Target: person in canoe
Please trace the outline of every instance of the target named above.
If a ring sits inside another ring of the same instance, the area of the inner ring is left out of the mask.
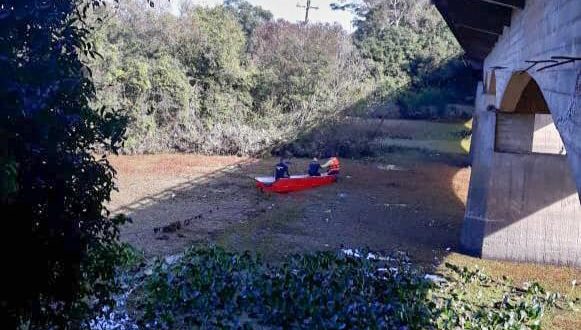
[[[275,180],[279,180],[281,178],[288,178],[290,177],[288,165],[286,164],[285,159],[284,157],[281,157],[279,163],[276,165],[275,170]]]
[[[308,175],[311,176],[318,176],[322,175],[320,173],[321,166],[317,158],[315,156],[309,164],[308,169]]]
[[[338,153],[334,153],[332,157],[324,164],[320,167],[328,169],[327,170],[327,174],[330,175],[338,175],[340,171],[340,164],[338,156]]]

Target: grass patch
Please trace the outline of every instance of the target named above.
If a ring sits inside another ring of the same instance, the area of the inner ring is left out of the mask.
[[[217,237],[216,241],[218,245],[230,250],[241,251],[251,250],[261,255],[268,260],[273,260],[282,256],[289,251],[298,251],[298,249],[285,239],[279,239],[283,235],[306,235],[303,229],[299,227],[296,223],[303,215],[303,209],[295,206],[273,206],[269,209],[262,209],[258,210],[259,214],[254,218],[232,226],[227,227],[223,233]]]
[[[567,308],[559,308],[551,309],[543,320],[542,325],[544,329],[581,329],[581,290],[578,285],[581,280],[581,269],[536,264],[520,263],[480,259],[454,253],[446,257],[445,262],[452,263],[464,267],[477,268],[494,279],[507,282],[520,287],[529,286],[533,283],[538,283],[549,291],[565,294],[574,305]],[[492,290],[483,291],[477,286],[466,286],[467,297],[471,297],[472,301],[498,299],[499,293]],[[440,271],[445,271],[445,267],[441,266]],[[510,275],[510,279],[505,279],[506,275]],[[482,292],[488,296],[481,297]]]
[[[405,139],[383,138],[373,143],[374,145],[379,151],[389,150],[394,147],[399,148],[415,149],[431,153],[462,154],[467,154],[469,149],[469,140],[463,139],[458,141],[448,140],[411,140]]]
[[[460,154],[464,155],[468,154],[470,148],[472,124],[472,120],[456,123],[448,123],[424,121],[412,121],[402,122],[397,126],[388,125],[385,129],[384,135],[377,138],[374,142],[375,149],[386,151],[396,148],[403,148],[419,150],[429,153]]]

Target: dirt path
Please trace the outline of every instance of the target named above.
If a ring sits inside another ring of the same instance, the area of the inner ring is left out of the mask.
[[[401,158],[382,163],[344,160],[342,176],[337,184],[308,191],[283,195],[257,194],[252,177],[270,172],[275,159],[260,160],[232,157],[210,157],[187,155],[155,155],[150,156],[124,156],[113,158],[113,162],[119,173],[120,193],[115,195],[110,207],[113,211],[128,213],[135,221],[122,229],[123,239],[144,250],[147,255],[165,255],[179,252],[192,243],[213,242],[237,250],[252,250],[274,259],[286,254],[308,250],[335,249],[341,246],[368,247],[377,250],[403,249],[420,261],[430,262],[433,258],[457,247],[470,170],[440,163]],[[291,168],[298,172],[306,167],[307,160],[294,160]]]

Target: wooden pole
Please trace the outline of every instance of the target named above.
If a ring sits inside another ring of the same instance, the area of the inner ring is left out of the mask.
[[[305,8],[305,17],[304,24],[308,24],[309,18],[309,13],[311,9],[319,10],[319,7],[313,6],[311,4],[311,0],[307,0],[306,6],[304,6],[297,4],[297,7],[301,8]]]

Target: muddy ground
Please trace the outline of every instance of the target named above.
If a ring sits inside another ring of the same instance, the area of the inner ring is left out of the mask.
[[[164,155],[124,156],[113,158],[113,162],[119,173],[119,193],[115,195],[110,206],[112,211],[128,213],[134,221],[122,229],[122,238],[149,255],[164,255],[178,253],[191,244],[211,242],[233,249],[259,252],[268,259],[274,259],[293,252],[333,249],[343,246],[354,247],[369,247],[375,250],[401,249],[410,253],[417,261],[430,262],[444,253],[457,249],[468,184],[470,169],[437,162],[419,161],[413,157],[394,157],[387,161],[343,160],[340,180],[336,184],[307,191],[282,195],[258,193],[254,185],[253,177],[271,173],[275,159],[256,159],[232,157],[177,155]],[[304,172],[308,160],[293,158],[291,168],[294,173]]]
[[[218,244],[232,250],[248,250],[262,254],[268,260],[276,261],[285,255],[303,251],[332,250],[342,247],[368,247],[374,250],[405,250],[416,261],[439,273],[447,261],[461,266],[478,267],[497,278],[507,276],[519,284],[538,282],[548,289],[581,299],[581,289],[573,284],[581,281],[581,269],[477,259],[457,253],[470,173],[466,152],[470,141],[461,134],[470,127],[470,123],[436,123],[417,121],[386,121],[377,139],[382,139],[380,156],[372,159],[342,160],[342,172],[339,183],[307,191],[282,195],[258,193],[253,178],[270,174],[277,159],[257,159],[237,157],[216,157],[172,154],[110,157],[118,173],[119,193],[115,193],[109,207],[112,211],[127,213],[133,218],[133,223],[122,227],[122,239],[143,251],[147,257],[177,254],[193,244]],[[558,311],[550,315],[548,329],[581,329],[581,312]],[[293,159],[291,167],[293,174],[304,172],[309,159]],[[377,131],[375,125],[363,125],[359,129]]]
[[[213,157],[186,155],[150,155],[146,156],[122,156],[111,159],[119,172],[120,193],[116,193],[110,206],[114,211],[128,213],[135,221],[122,229],[122,238],[145,252],[147,257],[177,254],[192,244],[212,243],[236,250],[249,250],[260,253],[268,260],[277,261],[284,255],[297,252],[319,250],[332,250],[342,247],[369,247],[375,250],[388,250],[397,249],[407,251],[415,261],[437,272],[443,270],[444,261],[471,268],[477,267],[498,278],[507,276],[519,284],[538,282],[548,289],[581,299],[581,289],[571,284],[581,280],[581,270],[572,268],[482,260],[457,253],[467,191],[470,169],[444,163],[437,159],[418,161],[417,156],[405,157],[401,155],[370,161],[343,160],[343,172],[339,182],[333,185],[302,192],[283,195],[267,195],[256,191],[252,177],[270,172],[275,159],[260,160],[234,157]],[[581,325],[581,314],[558,310],[549,316],[547,329],[579,329]],[[307,160],[294,160],[291,168],[297,172],[306,166]]]

